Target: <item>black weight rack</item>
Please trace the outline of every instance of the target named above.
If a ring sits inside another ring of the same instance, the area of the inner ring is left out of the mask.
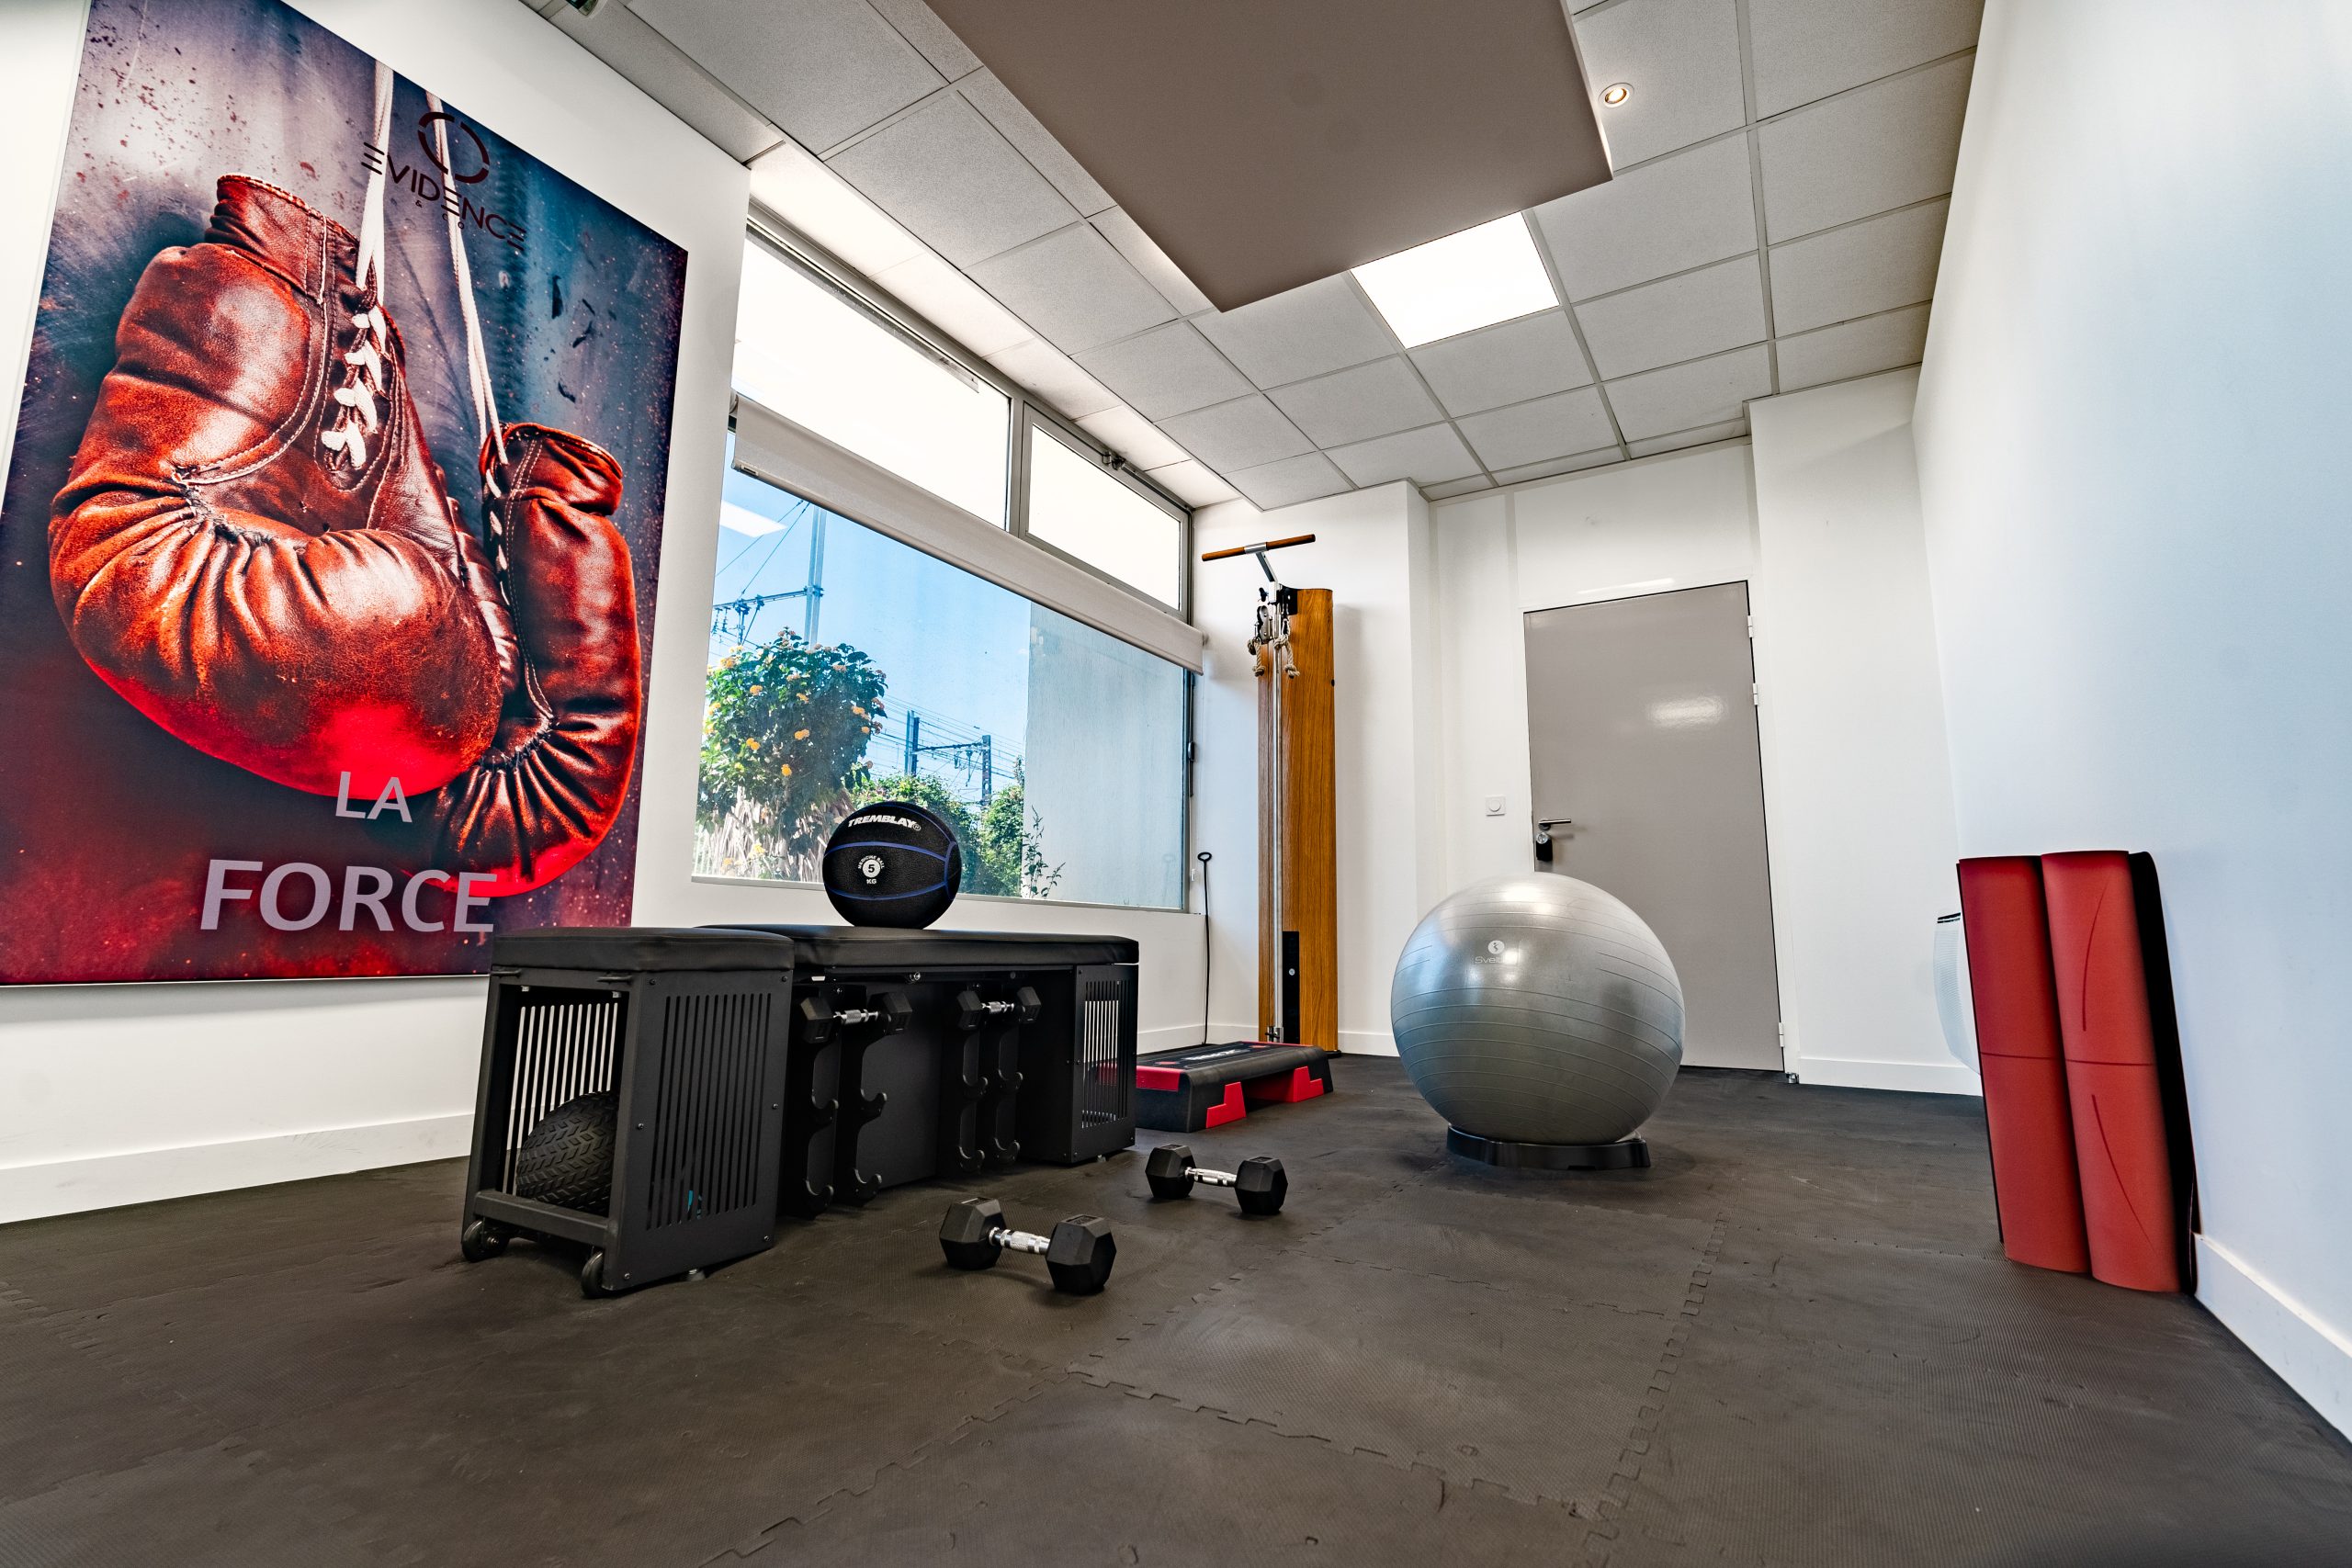
[[[1133,1145],[1137,944],[1126,938],[818,926],[758,925],[708,929],[770,940],[789,950],[794,986],[792,1056],[785,1101],[783,1202],[786,1212],[808,1216],[835,1203],[862,1203],[885,1188],[935,1177],[960,1179],[1012,1160],[1077,1165]]]
[[[788,953],[760,938],[697,931],[576,928],[501,934],[495,941],[463,1223],[463,1249],[470,1259],[492,1255],[517,1233],[584,1244],[582,1287],[592,1295],[625,1290],[759,1251],[774,1243],[792,979]],[[617,1102],[604,1213],[545,1201],[517,1191],[517,1155],[544,1117],[583,1096],[610,1093]]]

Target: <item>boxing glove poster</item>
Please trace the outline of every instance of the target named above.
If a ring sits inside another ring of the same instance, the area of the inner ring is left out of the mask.
[[[637,785],[686,257],[684,251],[438,97],[277,0],[93,0],[0,526],[0,983],[53,983],[479,973],[493,930],[629,921],[636,840]]]

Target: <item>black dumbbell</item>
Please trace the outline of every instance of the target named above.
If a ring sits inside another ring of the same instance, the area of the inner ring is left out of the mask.
[[[1194,1167],[1193,1150],[1182,1143],[1156,1146],[1148,1158],[1147,1178],[1155,1199],[1179,1199],[1186,1197],[1194,1182],[1234,1189],[1243,1213],[1266,1216],[1280,1212],[1287,1193],[1287,1179],[1280,1159],[1271,1156],[1257,1156],[1243,1161],[1237,1172],[1228,1173]]]
[[[1056,1290],[1076,1295],[1094,1294],[1105,1288],[1117,1251],[1109,1223],[1094,1215],[1074,1215],[1057,1224],[1050,1237],[1013,1229],[1003,1223],[1001,1204],[993,1199],[973,1198],[959,1202],[947,1210],[939,1236],[947,1263],[959,1269],[980,1270],[993,1267],[1005,1248],[1044,1256]]]

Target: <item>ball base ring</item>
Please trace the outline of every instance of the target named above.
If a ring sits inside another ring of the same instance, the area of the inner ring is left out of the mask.
[[[1604,1170],[1650,1168],[1651,1162],[1646,1140],[1635,1135],[1607,1144],[1546,1144],[1487,1139],[1449,1126],[1446,1145],[1452,1153],[1498,1167],[1565,1170]]]

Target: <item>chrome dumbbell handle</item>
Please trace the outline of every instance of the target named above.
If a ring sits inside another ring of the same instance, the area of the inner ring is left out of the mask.
[[[1042,1255],[1047,1252],[1050,1245],[1049,1237],[1010,1228],[998,1228],[991,1233],[993,1239],[1000,1245],[1009,1249],[1030,1254]]]

